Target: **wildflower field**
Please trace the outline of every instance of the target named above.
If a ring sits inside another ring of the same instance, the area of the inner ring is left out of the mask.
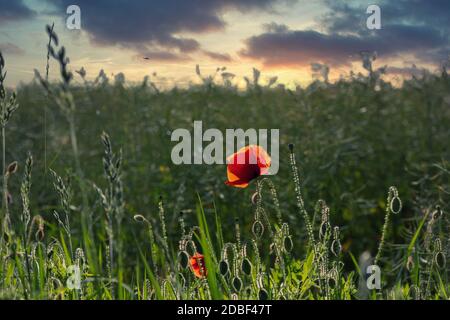
[[[396,87],[383,80],[383,71],[371,60],[364,74],[353,74],[334,83],[318,79],[306,88],[288,89],[272,80],[267,83],[256,68],[245,89],[238,88],[225,69],[219,68],[214,77],[202,74],[201,65],[195,71],[203,83],[185,88],[161,89],[148,76],[140,83],[127,83],[120,77],[111,79],[103,72],[93,81],[88,79],[89,70],[72,70],[68,55],[49,26],[48,68],[60,68],[61,81],[47,82],[48,69],[37,70],[34,82],[8,89],[8,56],[3,53],[0,63],[0,90],[3,168],[0,252],[0,299],[138,299],[289,299],[448,299],[450,295],[449,269],[450,239],[450,79],[445,69],[413,78]],[[227,181],[227,165],[174,165],[171,160],[171,132],[178,128],[190,128],[197,119],[210,128],[280,128],[280,170],[276,176],[252,176],[245,180]],[[367,266],[378,265],[381,276],[380,290],[367,287]]]

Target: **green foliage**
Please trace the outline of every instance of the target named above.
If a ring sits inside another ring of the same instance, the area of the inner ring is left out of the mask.
[[[294,90],[260,85],[260,72],[255,69],[253,83],[249,79],[247,91],[238,90],[229,80],[220,86],[214,77],[201,77],[204,84],[183,89],[162,90],[147,79],[141,84],[109,83],[104,71],[91,83],[84,69],[77,72],[83,79],[78,85],[70,70],[64,47],[57,50],[58,41],[53,29],[49,28],[49,55],[61,66],[61,82],[52,83],[38,75],[37,82],[20,86],[15,94],[8,95],[3,85],[5,61],[0,55],[1,100],[3,113],[3,139],[8,132],[8,147],[3,140],[3,192],[0,249],[0,298],[15,299],[436,299],[447,299],[450,293],[447,258],[449,253],[450,153],[448,143],[450,136],[449,79],[446,73],[415,78],[396,88],[382,81],[371,68],[369,76],[353,75],[336,83],[315,82],[307,88]],[[193,120],[201,120],[207,128],[280,128],[281,138],[280,172],[276,176],[255,181],[245,190],[225,186],[226,171],[224,166],[176,166],[171,163],[170,133],[177,128],[191,128]],[[374,255],[382,271],[382,291],[366,292],[363,271]],[[198,263],[208,271],[200,277],[194,275],[191,258],[199,253],[205,258]],[[72,265],[80,269],[81,283],[79,289],[71,289],[67,282],[73,280]],[[22,182],[14,174],[24,163]]]

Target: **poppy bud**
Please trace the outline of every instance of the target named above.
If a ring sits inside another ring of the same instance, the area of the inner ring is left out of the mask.
[[[239,292],[241,290],[242,286],[242,280],[238,277],[236,275],[232,281],[232,285],[236,292]]]
[[[440,269],[444,269],[446,264],[446,258],[442,251],[438,252],[437,252],[435,256],[435,262],[438,268]]]
[[[219,271],[222,276],[226,276],[228,274],[229,270],[229,266],[227,261],[223,260],[219,262]]]
[[[18,168],[18,164],[17,161],[15,161],[10,164],[9,164],[5,173],[6,175],[10,175],[16,172]]]
[[[248,258],[244,258],[241,265],[241,269],[244,274],[249,275],[251,274],[252,269],[252,265]]]
[[[293,244],[292,239],[290,236],[284,238],[284,247],[285,251],[289,253],[290,252],[291,252],[293,248]]]
[[[339,240],[333,240],[332,244],[331,245],[331,251],[336,257],[339,256],[342,251],[342,246]]]
[[[329,277],[327,281],[328,281],[328,286],[332,289],[334,289],[336,287],[337,283],[336,279],[333,277]]]
[[[178,261],[181,267],[181,268],[185,269],[188,265],[189,259],[189,257],[187,253],[188,252],[182,251],[178,253]]]
[[[291,143],[288,145],[290,152],[293,152],[294,146],[295,145]]]
[[[269,294],[268,296],[268,292],[264,289],[263,288],[259,290],[258,297],[259,295],[259,300],[268,300]]]
[[[251,199],[252,203],[256,205],[258,200],[258,196],[259,196],[258,192],[256,192],[252,195]]]
[[[256,238],[260,239],[263,235],[264,231],[264,227],[261,221],[255,221],[252,227],[252,232]]]
[[[142,222],[141,223],[146,221],[145,217],[143,215],[137,214],[138,215],[134,215],[133,219],[138,222]]]
[[[439,219],[441,217],[442,213],[440,206],[436,206],[436,210],[434,211],[432,215],[432,219],[435,220]]]
[[[402,210],[402,204],[401,200],[398,196],[394,196],[391,201],[390,204],[390,209],[392,213],[397,214]]]

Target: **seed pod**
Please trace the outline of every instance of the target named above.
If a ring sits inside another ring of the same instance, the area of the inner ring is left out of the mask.
[[[439,205],[437,205],[435,210],[432,215],[432,219],[435,220],[439,219],[442,215],[442,211]]]
[[[249,275],[251,274],[252,269],[252,265],[249,259],[248,258],[244,258],[241,264],[241,269],[244,274]]]
[[[331,250],[333,254],[337,257],[341,253],[342,249],[342,245],[341,245],[339,240],[333,240],[331,247]]]
[[[327,280],[329,288],[332,289],[334,289],[336,287],[337,283],[336,279],[333,277],[329,277]]]
[[[409,293],[412,299],[416,300],[420,300],[421,299],[421,295],[420,288],[414,285],[412,285],[409,290]]]
[[[8,165],[5,175],[10,175],[16,172],[18,168],[18,164],[17,161],[15,161]]]
[[[178,273],[178,275],[177,273],[178,279],[181,283],[181,287],[184,287],[186,283],[186,280],[183,274],[182,273]]]
[[[288,236],[284,238],[283,247],[284,245],[284,250],[288,253],[292,251],[293,247],[293,242],[291,236]]]
[[[410,271],[414,268],[414,260],[413,256],[409,256],[407,261],[406,266],[407,270]]]
[[[400,198],[398,196],[394,196],[391,201],[390,204],[390,209],[392,213],[397,214],[401,211],[402,207],[402,203]]]
[[[259,192],[256,192],[252,195],[251,200],[254,205],[258,204],[257,203],[259,194],[257,193]]]
[[[187,252],[185,251],[180,251],[178,254],[178,261],[181,267],[184,269],[188,267],[189,260],[189,256]]]
[[[219,271],[222,276],[226,276],[228,274],[229,270],[229,265],[227,261],[225,260],[221,260],[219,263]]]
[[[319,239],[322,240],[325,236],[328,229],[328,224],[326,222],[322,222],[324,223],[321,223],[319,230]]]
[[[185,247],[188,252],[189,253],[187,254],[192,256],[196,254],[197,253],[197,249],[194,241],[190,240],[186,241]]]
[[[261,289],[260,289],[258,294],[259,300],[268,300],[269,296],[267,291],[263,288]]]
[[[258,221],[255,221],[252,227],[252,232],[257,239],[259,239],[263,236],[264,232],[264,226],[261,221],[257,220]]]
[[[446,259],[444,253],[441,251],[440,251],[436,253],[435,258],[435,262],[438,268],[440,269],[444,269],[446,265]]]
[[[241,290],[243,283],[242,285],[242,280],[237,276],[235,277],[234,277],[232,281],[232,285],[236,292],[239,292]]]
[[[142,222],[141,223],[146,221],[146,219],[143,215],[137,214],[138,215],[134,215],[133,219],[138,222]]]

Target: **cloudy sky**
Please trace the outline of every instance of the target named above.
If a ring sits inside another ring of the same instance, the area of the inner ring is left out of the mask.
[[[320,0],[86,0],[0,0],[0,49],[6,58],[9,86],[32,79],[34,67],[43,71],[46,61],[46,42],[45,25],[54,22],[61,43],[67,47],[72,69],[85,68],[89,78],[94,78],[102,68],[109,76],[123,71],[129,81],[140,81],[146,74],[162,85],[184,85],[196,80],[195,65],[199,64],[203,74],[212,74],[217,67],[226,66],[228,71],[237,75],[236,81],[252,74],[252,66],[261,69],[264,80],[276,75],[286,85],[305,84],[312,79],[311,63],[320,62],[330,66],[332,79],[360,69],[359,52],[368,50],[378,52],[377,66],[388,64],[391,77],[403,77],[414,71],[413,65],[435,71],[449,56],[450,0],[370,0],[338,1]],[[366,26],[368,4],[377,4],[381,7],[382,30],[368,30]],[[75,3],[81,8],[81,30],[69,30],[66,26],[66,8]],[[52,66],[52,76],[56,77],[57,67]]]

